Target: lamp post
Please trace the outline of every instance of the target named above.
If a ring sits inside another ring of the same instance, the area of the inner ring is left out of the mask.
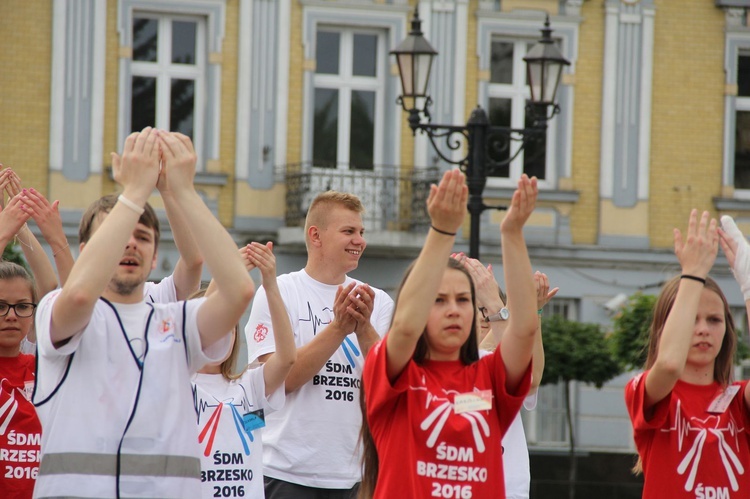
[[[466,173],[469,195],[468,208],[471,224],[470,228],[469,253],[470,258],[479,258],[480,226],[480,214],[488,208],[505,209],[505,207],[485,205],[482,198],[488,175],[514,161],[528,144],[538,144],[534,157],[542,156],[545,152],[547,123],[559,110],[555,98],[563,67],[570,64],[561,54],[552,41],[548,15],[545,21],[541,40],[529,50],[524,60],[527,65],[527,78],[532,97],[527,103],[527,116],[531,116],[532,122],[522,129],[490,125],[486,112],[479,105],[473,110],[467,123],[461,126],[454,125],[432,124],[429,110],[432,100],[427,91],[432,62],[437,52],[423,36],[417,5],[411,23],[411,30],[407,38],[390,53],[396,56],[403,91],[397,101],[408,114],[408,121],[414,135],[418,130],[428,137],[439,157],[450,164],[457,165]],[[457,159],[445,155],[437,145],[441,139],[451,152],[459,151],[466,143],[465,155]],[[489,156],[488,152],[503,153],[508,152],[512,143],[519,143],[518,148],[504,160],[497,160]],[[424,115],[426,122],[421,122]]]

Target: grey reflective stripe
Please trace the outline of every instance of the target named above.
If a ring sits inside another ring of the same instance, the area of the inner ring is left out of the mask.
[[[186,477],[195,478],[200,477],[200,460],[194,457],[182,456],[127,454],[122,454],[120,476]],[[43,455],[39,470],[39,475],[78,474],[116,476],[116,456],[108,454],[84,453],[49,453]]]

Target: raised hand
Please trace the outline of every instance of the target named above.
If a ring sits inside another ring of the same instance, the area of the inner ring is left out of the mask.
[[[144,203],[156,185],[159,172],[159,148],[158,143],[159,131],[146,126],[142,132],[135,132],[129,135],[125,142],[122,156],[112,153],[113,174],[116,182],[123,186],[125,191],[132,190],[139,199],[130,200]]]
[[[500,297],[499,289],[499,285],[493,273],[491,264],[485,267],[479,260],[466,257],[463,253],[459,253],[458,259],[468,271],[471,276],[475,286],[477,305],[488,308],[489,313],[495,313],[504,305]]]
[[[27,206],[25,202],[23,193],[20,193],[10,199],[10,200],[0,213],[0,241],[4,241],[3,247],[18,233],[30,217],[33,211],[31,207]]]
[[[530,178],[524,173],[519,180],[517,188],[513,195],[510,206],[501,224],[501,231],[521,231],[524,225],[535,208],[538,192],[537,177]]]
[[[693,209],[690,214],[688,227],[685,239],[678,228],[674,228],[674,250],[682,269],[682,273],[702,278],[706,277],[714,264],[718,251],[719,239],[716,219],[710,218],[708,212],[704,211],[698,221],[698,211]]]
[[[723,251],[729,263],[736,280],[740,285],[745,300],[750,300],[750,245],[745,237],[737,226],[732,217],[725,215],[721,217],[721,227],[718,232],[720,237],[719,241]]]
[[[187,189],[192,190],[197,160],[197,156],[190,138],[178,132],[162,132],[160,136],[163,162],[162,173],[161,191],[168,190],[174,192]]]
[[[430,216],[432,226],[439,232],[455,234],[463,221],[467,210],[468,188],[465,182],[465,175],[457,169],[446,171],[439,184],[432,185],[427,202],[427,209]]]
[[[556,287],[550,290],[549,280],[546,274],[539,271],[536,271],[534,275],[534,279],[537,291],[537,307],[540,311],[558,292],[560,287]]]
[[[244,247],[245,253],[243,260],[250,263],[252,267],[248,267],[248,271],[252,268],[258,268],[261,273],[263,286],[267,289],[270,286],[276,284],[276,263],[275,256],[273,252],[273,243],[269,241],[265,245],[254,241]]]

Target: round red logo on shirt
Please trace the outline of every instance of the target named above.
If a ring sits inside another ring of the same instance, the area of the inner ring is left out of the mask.
[[[254,339],[256,342],[260,342],[264,340],[266,337],[268,333],[268,329],[265,325],[261,324],[257,324],[255,332],[254,335]]]

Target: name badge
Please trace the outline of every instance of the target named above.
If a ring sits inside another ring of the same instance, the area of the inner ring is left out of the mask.
[[[492,408],[492,390],[482,390],[478,391],[460,394],[455,395],[453,406],[455,415],[467,412],[487,410]]]
[[[249,433],[256,429],[262,428],[265,426],[264,413],[264,409],[260,409],[243,415],[243,421],[244,427],[246,432]]]
[[[725,390],[725,391],[715,398],[709,406],[708,411],[709,413],[718,414],[724,413],[733,399],[739,391],[740,387],[739,385],[730,385]]]

